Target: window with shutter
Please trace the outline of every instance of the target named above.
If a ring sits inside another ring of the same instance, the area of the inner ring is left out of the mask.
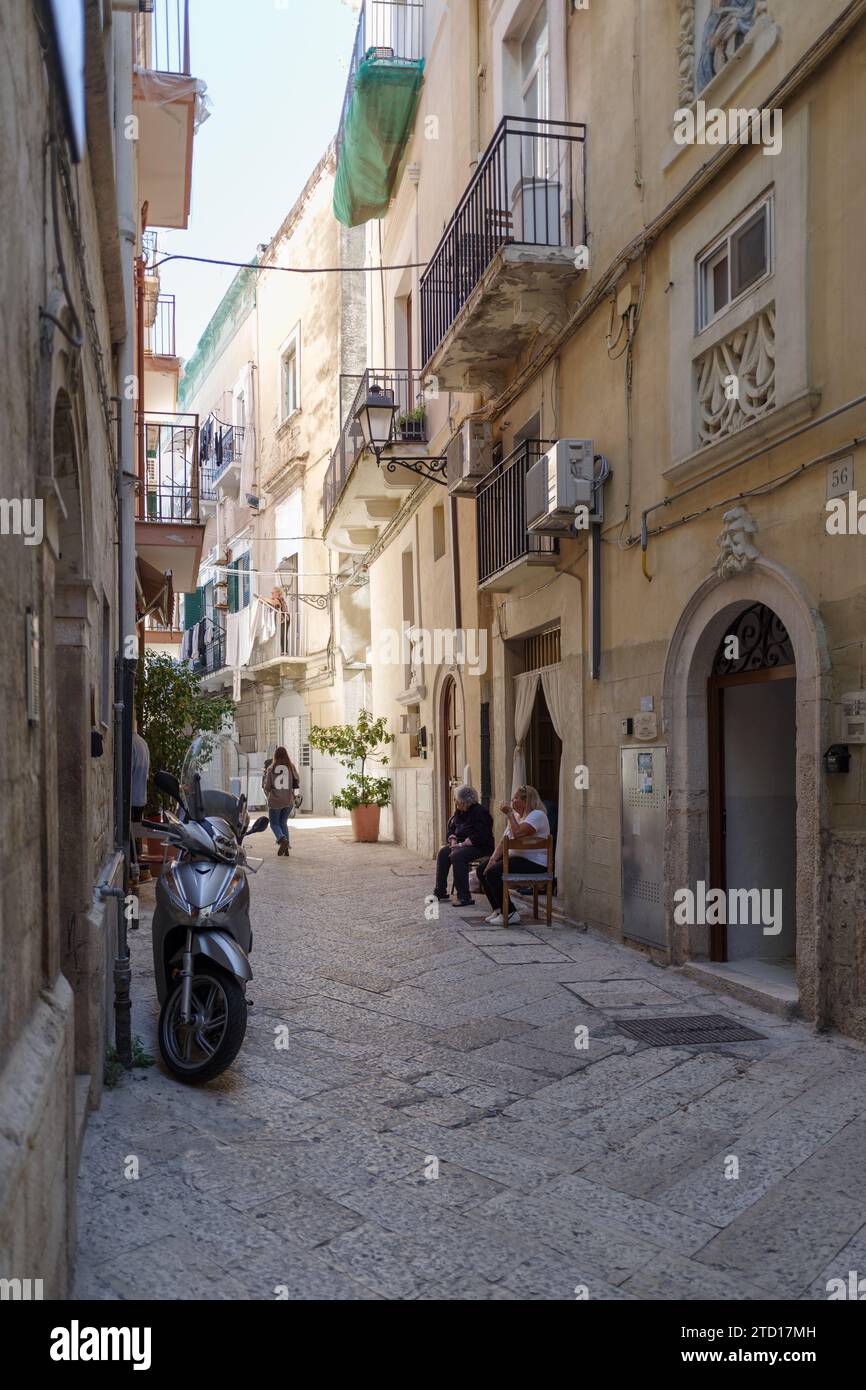
[[[188,630],[196,625],[205,614],[204,603],[204,590],[200,588],[194,592],[183,595],[183,614],[184,628]]]
[[[235,614],[239,611],[238,598],[238,562],[232,562],[228,569],[227,579],[228,601],[228,609],[231,614]]]

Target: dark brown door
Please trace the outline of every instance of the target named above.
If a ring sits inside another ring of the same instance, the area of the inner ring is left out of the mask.
[[[455,794],[462,781],[462,769],[459,764],[460,717],[458,707],[458,693],[456,683],[453,678],[449,678],[444,692],[442,741],[443,797],[446,823],[453,811]]]

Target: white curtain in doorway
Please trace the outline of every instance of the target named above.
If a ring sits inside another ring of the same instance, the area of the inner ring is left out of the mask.
[[[513,760],[512,796],[516,788],[526,783],[526,767],[524,743],[529,729],[539,681],[539,672],[535,671],[515,676],[515,744]]]
[[[544,669],[541,673],[542,686],[548,709],[556,734],[564,746],[565,742],[566,714],[566,694],[564,674],[560,665]],[[565,844],[563,815],[567,777],[561,762],[559,777],[557,837],[555,866],[557,879],[562,883],[563,848]]]

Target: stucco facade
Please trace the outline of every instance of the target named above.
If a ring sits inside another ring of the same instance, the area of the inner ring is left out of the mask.
[[[387,216],[368,230],[368,264],[433,266],[432,270],[387,272],[370,289],[370,363],[403,368],[400,305],[410,292],[422,354],[429,455],[442,454],[468,414],[489,422],[505,470],[535,456],[526,440],[590,439],[605,482],[600,523],[545,546],[525,534],[505,565],[485,561],[485,528],[515,521],[483,478],[473,499],[424,483],[362,529],[358,487],[347,484],[326,535],[334,546],[356,539],[351,562],[370,572],[374,634],[406,619],[406,577],[415,567],[414,624],[457,627],[454,574],[459,572],[463,624],[486,628],[490,660],[483,676],[460,671],[462,749],[476,781],[489,781],[494,805],[510,791],[516,766],[545,767],[535,723],[515,761],[516,680],[535,662],[554,661],[561,703],[551,744],[547,711],[539,728],[559,759],[558,891],[563,910],[667,962],[701,969],[712,984],[866,1037],[863,845],[866,828],[866,758],[852,736],[848,773],[827,772],[824,753],[843,738],[841,696],[863,690],[866,574],[862,535],[828,532],[828,470],[848,460],[846,491],[866,493],[859,363],[864,359],[863,154],[856,136],[866,35],[861,5],[812,7],[781,0],[746,6],[736,36],[718,43],[710,7],[684,0],[650,16],[642,6],[577,8],[555,0],[484,0],[459,7],[425,5],[423,95]],[[440,698],[448,663],[428,664],[408,691],[403,669],[380,659],[372,642],[374,708],[397,732],[393,833],[421,853],[432,853],[445,830]],[[707,689],[722,643],[749,610],[784,627],[792,736],[765,765],[753,761],[751,785],[735,784],[748,727],[772,716],[759,705],[772,662],[752,657],[752,684],[727,697],[723,745],[708,713]],[[729,885],[785,883],[785,930],[775,942],[757,926],[721,945],[708,924],[678,925],[673,914],[680,889],[721,882],[726,862]],[[636,881],[625,860],[641,848],[622,774],[631,752],[657,752],[648,784],[663,828]],[[498,150],[511,138],[556,174],[535,175],[534,226],[516,192],[508,210],[489,211]],[[709,110],[769,113],[760,139],[683,142],[683,112],[696,116]],[[468,287],[447,279],[480,253],[470,238],[495,215],[510,233]],[[458,516],[459,562],[432,559],[433,509],[441,501]],[[760,226],[762,261],[741,290],[725,258],[741,256],[740,229]],[[725,820],[725,806],[766,838],[764,878]],[[427,738],[427,759],[414,759],[400,720],[412,691]],[[633,928],[635,895],[651,905],[656,935]],[[544,138],[508,124],[542,113]],[[538,232],[552,205],[555,232]],[[543,68],[543,109],[535,101]]]
[[[229,463],[205,502],[208,518],[199,586],[207,593],[207,611],[226,634],[226,645],[205,670],[206,687],[237,691],[234,672],[239,672],[236,724],[243,750],[262,761],[285,739],[300,767],[305,808],[326,815],[340,782],[339,770],[308,746],[309,727],[339,723],[363,702],[367,590],[356,587],[342,596],[332,588],[337,569],[321,540],[323,480],[339,418],[341,372],[357,371],[366,336],[362,285],[350,274],[294,275],[283,272],[288,265],[327,266],[360,264],[364,235],[343,233],[332,218],[333,150],[318,162],[302,193],[250,272],[240,271],[183,374],[180,390],[180,407],[215,426],[244,431],[236,468]],[[255,609],[282,586],[290,612],[287,626],[268,633]],[[238,611],[228,612],[227,567],[239,560],[250,568],[251,580]],[[251,622],[253,635],[244,646],[244,625]],[[352,695],[360,677],[361,696]]]

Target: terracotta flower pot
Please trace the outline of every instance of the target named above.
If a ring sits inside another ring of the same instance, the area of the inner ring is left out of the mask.
[[[374,843],[378,841],[379,835],[381,808],[377,805],[367,805],[356,806],[351,812],[351,817],[354,841],[364,843]]]

